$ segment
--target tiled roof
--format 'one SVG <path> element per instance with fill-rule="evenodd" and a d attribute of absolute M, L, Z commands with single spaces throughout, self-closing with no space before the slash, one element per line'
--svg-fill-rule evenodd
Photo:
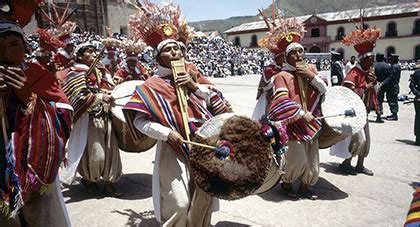
<path fill-rule="evenodd" d="M 364 9 L 364 17 L 367 18 L 375 16 L 382 16 L 402 14 L 405 13 L 420 12 L 420 3 L 408 3 L 404 4 L 400 4 L 378 7 Z M 346 20 L 352 18 L 357 18 L 360 16 L 360 12 L 359 8 L 354 10 L 350 10 L 337 12 L 324 13 L 315 15 L 318 17 L 324 19 L 328 22 L 338 21 L 342 20 Z M 229 33 L 249 31 L 264 29 L 268 28 L 267 27 L 263 20 L 255 22 L 245 23 L 225 31 L 224 33 Z M 304 22 L 313 15 L 306 15 L 297 17 L 299 21 Z"/>

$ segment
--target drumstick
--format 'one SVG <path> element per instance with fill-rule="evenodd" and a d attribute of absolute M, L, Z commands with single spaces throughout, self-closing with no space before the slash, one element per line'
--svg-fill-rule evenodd
<path fill-rule="evenodd" d="M 128 95 L 123 96 L 121 97 L 117 97 L 113 99 L 116 100 L 124 98 L 130 97 L 134 94 L 130 94 Z"/>
<path fill-rule="evenodd" d="M 323 119 L 327 118 L 340 116 L 351 117 L 355 117 L 356 115 L 356 113 L 354 109 L 352 108 L 350 109 L 348 109 L 343 112 L 345 113 L 339 114 L 338 114 L 326 116 L 318 117 L 314 119 L 316 120 Z"/>
<path fill-rule="evenodd" d="M 214 149 L 215 151 L 216 147 L 217 146 L 213 146 L 204 144 L 191 141 L 183 140 L 181 141 L 184 143 L 189 144 L 202 147 L 212 149 Z"/>
<path fill-rule="evenodd" d="M 420 99 L 413 99 L 415 100 L 411 100 L 403 102 L 403 104 L 407 104 L 416 102 L 420 102 Z"/>
<path fill-rule="evenodd" d="M 233 154 L 235 150 L 233 144 L 225 140 L 221 140 L 219 141 L 217 146 L 213 146 L 205 144 L 194 142 L 186 140 L 182 140 L 182 142 L 188 144 L 192 145 L 206 148 L 214 150 L 219 159 L 223 160 L 227 158 Z"/>

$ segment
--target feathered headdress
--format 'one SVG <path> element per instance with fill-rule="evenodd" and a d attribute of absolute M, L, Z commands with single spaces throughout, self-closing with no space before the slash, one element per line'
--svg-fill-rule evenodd
<path fill-rule="evenodd" d="M 146 47 L 147 46 L 144 42 L 140 41 L 134 42 L 136 41 L 131 40 L 127 40 L 124 44 L 124 48 L 126 56 L 126 60 L 131 59 L 136 59 L 137 61 L 137 58 Z"/>
<path fill-rule="evenodd" d="M 117 39 L 108 37 L 109 38 L 106 38 L 102 39 L 102 42 L 105 48 L 108 52 L 115 51 L 119 48 L 123 48 L 124 45 L 123 42 Z"/>
<path fill-rule="evenodd" d="M 295 18 L 285 18 L 276 16 L 274 12 L 272 16 L 273 20 L 272 21 L 260 10 L 259 10 L 269 30 L 266 36 L 260 39 L 258 43 L 260 47 L 264 47 L 270 50 L 272 53 L 277 54 L 284 52 L 289 44 L 294 43 L 299 43 L 303 35 L 306 31 L 304 25 Z"/>
<path fill-rule="evenodd" d="M 178 40 L 186 45 L 196 36 L 197 36 L 194 27 L 188 25 L 186 21 L 182 21 L 179 27 L 178 34 Z"/>
<path fill-rule="evenodd" d="M 59 48 L 60 48 L 64 47 L 64 43 L 55 36 L 49 31 L 45 29 L 37 29 L 36 32 L 38 34 L 39 38 L 39 43 L 40 47 L 48 51 L 55 51 Z"/>
<path fill-rule="evenodd" d="M 75 22 L 68 21 L 72 15 L 76 12 L 79 6 L 78 5 L 73 9 L 69 10 L 70 2 L 68 2 L 65 9 L 60 17 L 56 6 L 53 2 L 52 5 L 52 14 L 51 16 L 43 10 L 42 9 L 43 17 L 46 18 L 50 23 L 50 30 L 49 30 L 52 35 L 57 37 L 60 41 L 62 41 L 64 45 L 68 44 L 71 40 L 71 35 L 75 30 L 77 26 Z"/>
<path fill-rule="evenodd" d="M 360 25 L 355 24 L 356 30 L 352 32 L 347 36 L 343 37 L 342 42 L 344 45 L 348 46 L 352 45 L 359 55 L 359 59 L 369 56 L 373 55 L 373 50 L 376 45 L 377 38 L 378 40 L 380 36 L 380 29 L 375 27 L 373 28 L 365 28 L 364 25 L 363 18 L 363 14 L 361 10 L 360 21 Z"/>
<path fill-rule="evenodd" d="M 4 19 L 11 20 L 16 22 L 22 27 L 26 26 L 30 21 L 35 10 L 40 6 L 43 1 L 44 0 L 0 0 L 0 19 Z"/>
<path fill-rule="evenodd" d="M 147 0 L 144 0 L 142 5 L 141 3 L 139 8 L 138 6 L 138 11 L 136 15 L 131 15 L 128 24 L 132 32 L 135 39 L 144 41 L 148 45 L 154 48 L 159 49 L 158 45 L 163 41 L 169 39 L 174 40 L 178 40 L 178 35 L 180 24 L 180 10 L 179 6 L 175 6 L 171 1 L 165 2 L 158 4 L 154 4 Z"/>
<path fill-rule="evenodd" d="M 50 23 L 50 29 L 37 29 L 36 33 L 37 32 L 39 36 L 40 46 L 44 49 L 51 51 L 55 51 L 59 48 L 63 47 L 71 41 L 71 35 L 76 28 L 76 23 L 67 20 L 77 11 L 78 7 L 74 8 L 73 10 L 69 11 L 69 2 L 60 18 L 56 5 L 52 2 L 52 11 L 53 13 L 51 17 L 41 8 L 43 15 Z"/>

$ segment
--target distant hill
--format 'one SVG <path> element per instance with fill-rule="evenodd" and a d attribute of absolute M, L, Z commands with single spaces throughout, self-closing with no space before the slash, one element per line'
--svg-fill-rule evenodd
<path fill-rule="evenodd" d="M 314 0 L 310 1 L 306 0 L 279 0 L 278 8 L 285 11 L 286 16 L 299 16 L 311 14 L 328 13 L 326 12 L 342 11 L 361 8 L 363 1 L 364 8 L 368 8 L 389 5 L 417 2 L 417 0 Z M 241 24 L 260 20 L 259 15 L 234 17 L 221 20 L 208 20 L 189 23 L 197 30 L 205 32 L 212 31 L 218 31 L 221 33 L 231 28 Z M 271 15 L 271 4 L 264 11 L 269 15 Z"/>

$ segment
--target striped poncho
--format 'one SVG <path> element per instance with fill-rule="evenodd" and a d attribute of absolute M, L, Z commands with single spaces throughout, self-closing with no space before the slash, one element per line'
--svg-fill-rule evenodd
<path fill-rule="evenodd" d="M 143 135 L 133 126 L 133 121 L 138 111 L 145 114 L 153 121 L 159 123 L 180 133 L 185 139 L 185 130 L 182 123 L 182 119 L 177 100 L 175 89 L 170 82 L 163 79 L 157 76 L 154 76 L 146 80 L 144 84 L 137 86 L 132 97 L 128 103 L 124 106 L 123 110 L 133 136 L 137 140 Z M 212 91 L 210 96 L 209 105 L 207 107 L 205 100 L 189 92 L 188 103 L 189 126 L 191 132 L 194 133 L 198 127 L 202 125 L 205 121 L 210 119 L 214 116 L 223 113 L 230 112 L 230 108 L 226 101 L 221 96 L 219 92 Z M 182 150 L 188 153 L 188 149 L 184 147 L 173 148 L 178 151 Z"/>
<path fill-rule="evenodd" d="M 300 97 L 300 93 L 297 78 L 292 74 L 286 71 L 282 71 L 273 77 L 274 91 L 271 100 L 268 114 L 268 118 L 272 121 L 279 121 L 285 123 L 287 126 L 287 132 L 290 140 L 305 141 L 310 141 L 316 138 L 321 128 L 321 120 L 313 120 L 310 122 L 306 122 L 302 117 L 302 103 Z M 320 108 L 319 106 L 320 94 L 315 88 L 308 84 L 307 97 L 307 109 L 316 117 L 320 116 Z"/>
<path fill-rule="evenodd" d="M 97 81 L 96 73 L 100 73 L 96 71 L 87 77 L 86 74 L 90 67 L 82 64 L 76 64 L 70 68 L 64 78 L 62 78 L 62 86 L 65 93 L 70 101 L 71 106 L 74 108 L 74 119 L 75 123 L 84 113 L 86 113 L 94 111 L 98 111 L 100 108 L 99 104 L 101 103 L 100 93 L 102 88 L 108 90 L 113 86 L 105 80 Z"/>

